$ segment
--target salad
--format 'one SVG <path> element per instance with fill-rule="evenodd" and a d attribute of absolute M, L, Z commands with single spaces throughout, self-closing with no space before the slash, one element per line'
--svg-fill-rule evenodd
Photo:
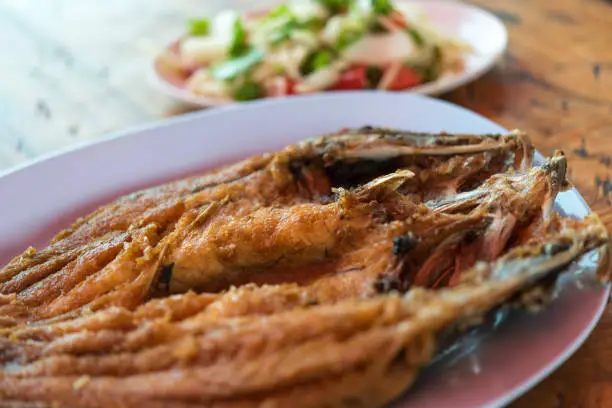
<path fill-rule="evenodd" d="M 173 48 L 173 60 L 166 58 L 163 62 L 184 77 L 184 85 L 190 92 L 211 97 L 240 101 L 332 90 L 359 90 L 366 89 L 401 90 L 435 80 L 444 72 L 461 70 L 463 58 L 469 47 L 456 40 L 443 35 L 428 23 L 424 15 L 414 6 L 404 3 L 393 4 L 390 0 L 293 0 L 262 13 L 241 15 L 234 11 L 224 11 L 213 17 L 193 19 L 188 22 L 188 32 Z"/>

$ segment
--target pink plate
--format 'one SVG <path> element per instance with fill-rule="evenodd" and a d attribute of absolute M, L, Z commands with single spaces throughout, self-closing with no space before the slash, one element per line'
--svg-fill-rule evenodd
<path fill-rule="evenodd" d="M 415 4 L 427 14 L 432 24 L 445 33 L 461 40 L 471 45 L 475 52 L 466 56 L 464 69 L 457 73 L 451 72 L 445 73 L 437 80 L 407 89 L 406 92 L 430 95 L 437 95 L 454 89 L 478 78 L 491 68 L 507 47 L 507 32 L 504 25 L 496 16 L 474 6 L 455 1 L 413 0 L 408 3 Z M 189 92 L 184 88 L 185 78 L 163 69 L 158 57 L 154 62 L 150 77 L 152 85 L 157 89 L 175 99 L 194 105 L 207 107 L 225 105 L 234 101 L 200 95 Z M 176 51 L 176 41 L 167 48 L 171 53 Z"/>
<path fill-rule="evenodd" d="M 96 206 L 135 189 L 190 174 L 254 154 L 278 149 L 290 143 L 344 127 L 358 127 L 366 125 L 394 127 L 418 131 L 487 133 L 504 132 L 503 128 L 476 114 L 448 103 L 412 94 L 371 92 L 334 93 L 248 103 L 190 114 L 111 135 L 104 140 L 52 155 L 12 170 L 0 177 L 0 226 L 0 260 L 4 263 L 31 244 L 42 245 L 54 234 L 78 216 L 86 214 Z M 526 391 L 566 360 L 584 341 L 599 319 L 608 295 L 608 287 L 593 288 L 579 283 L 588 281 L 579 278 L 576 283 L 562 285 L 559 298 L 548 310 L 537 315 L 514 313 L 495 330 L 483 339 L 474 350 L 466 349 L 463 357 L 452 363 L 447 357 L 425 371 L 415 386 L 394 406 L 403 407 L 477 407 L 502 406 Z M 574 217 L 582 217 L 590 211 L 577 191 L 572 190 L 559 195 L 556 204 L 557 210 Z M 592 274 L 595 258 L 591 253 L 580 262 L 583 277 Z"/>

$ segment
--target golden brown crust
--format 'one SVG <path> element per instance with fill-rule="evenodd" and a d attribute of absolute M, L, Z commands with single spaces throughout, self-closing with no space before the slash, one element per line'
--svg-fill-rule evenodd
<path fill-rule="evenodd" d="M 426 135 L 384 129 L 348 130 L 286 148 L 275 154 L 255 157 L 232 166 L 123 197 L 75 223 L 41 251 L 28 250 L 0 271 L 0 313 L 4 318 L 0 332 L 0 398 L 20 404 L 55 404 L 62 407 L 286 407 L 374 407 L 392 400 L 414 381 L 420 367 L 432 359 L 439 333 L 466 319 L 470 320 L 507 301 L 532 303 L 533 283 L 560 270 L 584 252 L 607 245 L 608 235 L 595 218 L 578 221 L 563 219 L 549 210 L 559 188 L 565 184 L 564 158 L 554 157 L 546 166 L 518 173 L 513 170 L 529 165 L 532 148 L 524 135 Z"/>

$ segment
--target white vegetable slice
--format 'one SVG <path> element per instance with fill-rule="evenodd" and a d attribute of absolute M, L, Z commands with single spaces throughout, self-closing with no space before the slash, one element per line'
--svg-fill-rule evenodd
<path fill-rule="evenodd" d="M 231 98 L 230 90 L 224 82 L 214 80 L 210 74 L 206 69 L 200 69 L 193 74 L 189 79 L 186 84 L 188 90 L 194 93 L 214 97 Z"/>
<path fill-rule="evenodd" d="M 386 69 L 377 87 L 380 90 L 384 90 L 388 89 L 392 82 L 394 81 L 398 74 L 402 64 L 401 62 L 395 62 Z"/>
<path fill-rule="evenodd" d="M 340 34 L 345 23 L 344 20 L 347 18 L 343 16 L 334 16 L 328 20 L 321 34 L 321 39 L 325 42 L 329 44 L 335 44 Z"/>
<path fill-rule="evenodd" d="M 296 93 L 308 93 L 323 90 L 334 84 L 338 79 L 342 71 L 350 65 L 347 61 L 342 60 L 338 60 L 333 62 L 328 66 L 320 69 L 304 78 L 305 79 L 294 87 Z"/>
<path fill-rule="evenodd" d="M 275 71 L 278 71 L 278 67 L 282 67 L 282 70 L 286 72 L 288 76 L 295 80 L 300 80 L 302 77 L 299 68 L 302 63 L 309 53 L 309 48 L 302 45 L 296 45 L 287 44 L 269 52 L 266 58 L 265 64 L 275 67 Z"/>
<path fill-rule="evenodd" d="M 219 13 L 213 18 L 211 26 L 211 36 L 217 38 L 222 41 L 229 43 L 233 35 L 234 26 L 236 21 L 239 17 L 239 15 L 236 11 L 232 10 L 224 10 Z"/>
<path fill-rule="evenodd" d="M 303 20 L 307 20 L 313 18 L 323 19 L 327 18 L 329 14 L 326 8 L 319 3 L 315 1 L 311 0 L 294 0 L 288 5 L 291 11 L 298 19 Z"/>
<path fill-rule="evenodd" d="M 332 46 L 335 46 L 341 34 L 346 31 L 357 32 L 365 32 L 366 28 L 364 20 L 351 15 L 336 15 L 329 19 L 320 34 L 321 40 Z"/>
<path fill-rule="evenodd" d="M 319 44 L 316 35 L 310 31 L 306 30 L 296 30 L 291 33 L 291 40 L 296 43 L 304 46 L 311 50 L 313 50 L 318 47 Z"/>
<path fill-rule="evenodd" d="M 180 51 L 181 59 L 185 64 L 192 65 L 205 65 L 215 61 L 226 57 L 227 48 L 232 38 L 234 29 L 234 25 L 239 16 L 237 12 L 232 10 L 227 10 L 219 13 L 211 20 L 211 31 L 209 35 L 205 36 L 189 37 L 181 41 L 180 46 Z"/>
<path fill-rule="evenodd" d="M 288 75 L 293 79 L 301 79 L 300 66 L 308 54 L 308 50 L 304 47 L 287 50 L 278 60 L 279 64 L 283 66 Z"/>
<path fill-rule="evenodd" d="M 215 37 L 208 36 L 204 37 L 189 37 L 181 41 L 180 46 L 180 52 L 181 60 L 187 65 L 205 65 L 222 58 L 226 57 L 227 42 Z"/>
<path fill-rule="evenodd" d="M 407 34 L 402 32 L 371 35 L 367 35 L 347 48 L 343 53 L 343 57 L 347 60 L 353 63 L 380 66 L 385 66 L 392 63 L 409 59 L 420 52 Z"/>
<path fill-rule="evenodd" d="M 372 0 L 356 0 L 352 9 L 353 12 L 358 15 L 363 16 L 369 16 L 372 14 L 373 10 L 372 4 Z"/>
<path fill-rule="evenodd" d="M 254 70 L 251 76 L 251 79 L 256 82 L 262 82 L 268 78 L 272 77 L 277 75 L 277 69 L 272 65 L 268 63 L 263 62 Z"/>

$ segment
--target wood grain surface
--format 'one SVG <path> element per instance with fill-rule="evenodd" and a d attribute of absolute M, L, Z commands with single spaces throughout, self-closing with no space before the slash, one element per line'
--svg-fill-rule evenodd
<path fill-rule="evenodd" d="M 147 77 L 153 45 L 161 46 L 181 32 L 185 17 L 214 12 L 228 7 L 264 6 L 272 1 L 174 0 L 44 0 L 0 0 L 0 96 L 0 172 L 14 165 L 61 148 L 98 137 L 104 133 L 183 112 L 188 109 L 159 94 L 148 85 Z M 612 2 L 600 0 L 474 0 L 474 4 L 489 9 L 506 23 L 510 34 L 509 49 L 494 70 L 483 78 L 442 97 L 482 114 L 508 128 L 520 128 L 530 133 L 537 148 L 546 154 L 561 148 L 570 158 L 571 178 L 593 208 L 599 212 L 608 226 L 612 228 L 612 142 Z M 546 380 L 511 405 L 515 408 L 540 407 L 612 408 L 612 311 L 608 310 L 592 335 L 574 356 Z"/>

